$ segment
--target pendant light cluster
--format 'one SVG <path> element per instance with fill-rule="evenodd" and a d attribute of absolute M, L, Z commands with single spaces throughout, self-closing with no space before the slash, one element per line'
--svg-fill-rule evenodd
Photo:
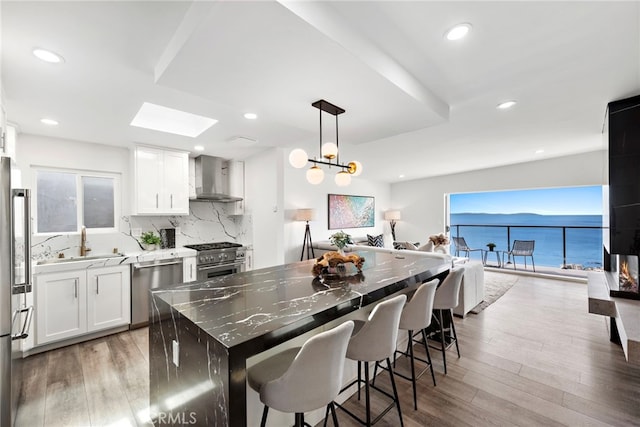
<path fill-rule="evenodd" d="M 321 161 L 316 158 L 311 159 L 303 149 L 293 149 L 289 156 L 289 161 L 292 166 L 296 168 L 303 168 L 308 162 L 313 164 L 306 174 L 308 182 L 315 185 L 320 184 L 324 178 L 324 171 L 318 165 L 341 168 L 335 177 L 335 183 L 339 186 L 346 186 L 350 184 L 351 180 L 351 175 L 357 176 L 361 174 L 362 170 L 362 166 L 360 162 L 356 161 L 352 161 L 346 164 L 339 163 L 338 134 L 338 115 L 344 113 L 345 110 L 324 100 L 320 100 L 312 103 L 312 106 L 319 109 L 320 119 L 320 149 Z M 334 115 L 336 119 L 335 128 L 335 142 L 327 142 L 323 143 L 322 130 L 322 111 Z"/>

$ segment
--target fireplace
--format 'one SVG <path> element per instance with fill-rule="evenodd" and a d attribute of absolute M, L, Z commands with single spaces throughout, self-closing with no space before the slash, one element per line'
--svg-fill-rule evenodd
<path fill-rule="evenodd" d="M 635 299 L 640 299 L 639 278 L 639 257 L 635 255 L 624 255 L 612 254 L 611 257 L 610 271 L 608 275 L 607 280 L 610 290 L 610 295 L 614 297 L 621 297 Z"/>

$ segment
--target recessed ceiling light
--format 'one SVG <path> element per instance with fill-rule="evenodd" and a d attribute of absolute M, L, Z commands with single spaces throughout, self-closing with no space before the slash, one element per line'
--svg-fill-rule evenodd
<path fill-rule="evenodd" d="M 445 36 L 448 40 L 454 41 L 462 39 L 468 34 L 471 29 L 471 24 L 467 23 L 458 24 L 446 31 Z"/>
<path fill-rule="evenodd" d="M 32 52 L 34 56 L 35 56 L 41 60 L 50 63 L 60 63 L 64 62 L 64 58 L 61 56 L 51 51 L 39 48 L 35 48 Z"/>
<path fill-rule="evenodd" d="M 535 154 L 541 154 L 545 152 L 545 150 L 543 149 L 539 149 L 535 151 Z"/>
<path fill-rule="evenodd" d="M 514 106 L 517 102 L 513 100 L 509 100 L 501 103 L 496 106 L 497 109 L 499 109 L 503 110 L 508 109 Z"/>
<path fill-rule="evenodd" d="M 399 177 L 399 178 L 403 178 L 406 176 L 404 174 L 400 174 Z"/>
<path fill-rule="evenodd" d="M 200 145 L 196 145 L 195 147 L 194 145 L 194 150 L 197 151 L 204 151 L 204 146 Z"/>
<path fill-rule="evenodd" d="M 245 113 L 244 116 L 246 119 L 253 120 L 257 119 L 257 117 L 258 117 L 256 113 Z"/>
<path fill-rule="evenodd" d="M 146 102 L 144 102 L 140 109 L 130 124 L 132 126 L 195 138 L 217 122 L 217 120 L 210 118 Z"/>
<path fill-rule="evenodd" d="M 42 118 L 40 121 L 41 123 L 52 126 L 56 126 L 59 124 L 56 120 L 48 118 Z"/>

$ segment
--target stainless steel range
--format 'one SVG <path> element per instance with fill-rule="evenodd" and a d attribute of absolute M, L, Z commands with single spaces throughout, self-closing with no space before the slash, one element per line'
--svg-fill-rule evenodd
<path fill-rule="evenodd" d="M 240 244 L 228 242 L 216 242 L 212 243 L 189 245 L 185 245 L 185 247 L 198 251 L 197 260 L 197 280 L 205 280 L 224 275 L 236 273 L 244 271 L 245 253 L 244 247 Z"/>

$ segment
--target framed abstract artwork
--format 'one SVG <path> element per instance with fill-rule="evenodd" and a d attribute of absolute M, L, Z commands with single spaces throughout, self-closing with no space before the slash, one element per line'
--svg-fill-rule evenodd
<path fill-rule="evenodd" d="M 333 229 L 354 228 L 373 227 L 375 224 L 375 198 L 370 196 L 356 196 L 350 195 L 328 194 L 328 229 L 333 230 Z"/>

